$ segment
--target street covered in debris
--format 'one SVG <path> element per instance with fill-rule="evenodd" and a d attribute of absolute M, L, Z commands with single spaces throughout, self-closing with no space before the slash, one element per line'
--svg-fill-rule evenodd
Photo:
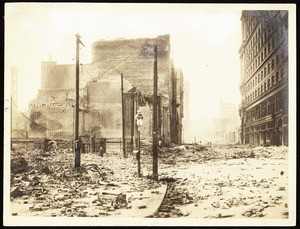
<path fill-rule="evenodd" d="M 59 149 L 46 152 L 40 149 L 20 149 L 12 151 L 11 158 L 11 215 L 26 216 L 50 216 L 57 217 L 74 216 L 97 217 L 153 217 L 157 218 L 178 217 L 207 218 L 288 218 L 288 147 L 252 147 L 245 145 L 204 145 L 190 144 L 159 148 L 158 158 L 159 170 L 159 181 L 154 181 L 151 176 L 152 170 L 151 145 L 143 147 L 141 158 L 142 177 L 137 177 L 137 161 L 135 155 L 130 155 L 125 159 L 119 152 L 109 151 L 101 157 L 97 154 L 86 153 L 81 155 L 82 165 L 79 172 L 74 170 L 74 152 L 70 149 Z"/>
<path fill-rule="evenodd" d="M 295 122 L 296 107 L 294 101 L 295 55 L 288 56 L 294 41 L 294 26 L 291 22 L 296 18 L 296 8 L 290 4 L 272 6 L 270 9 L 245 5 L 212 7 L 199 4 L 155 4 L 151 5 L 117 4 L 72 4 L 71 8 L 65 4 L 26 4 L 13 3 L 5 5 L 6 49 L 5 77 L 3 166 L 4 170 L 3 220 L 5 226 L 20 225 L 74 224 L 79 225 L 143 225 L 147 226 L 174 225 L 234 225 L 295 225 L 296 221 L 296 126 Z M 32 34 L 23 40 L 24 34 Z"/>

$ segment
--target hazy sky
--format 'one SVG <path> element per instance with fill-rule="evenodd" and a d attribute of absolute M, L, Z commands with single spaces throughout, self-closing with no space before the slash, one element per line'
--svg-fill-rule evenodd
<path fill-rule="evenodd" d="M 190 95 L 190 116 L 192 120 L 201 117 L 212 117 L 216 115 L 219 99 L 238 104 L 240 100 L 239 87 L 240 64 L 238 52 L 241 42 L 241 27 L 240 20 L 241 10 L 232 10 L 230 6 L 205 6 L 201 4 L 87 4 L 55 3 L 49 4 L 26 3 L 10 5 L 6 3 L 5 14 L 5 57 L 6 77 L 10 78 L 10 66 L 19 68 L 19 88 L 18 105 L 20 109 L 27 110 L 29 101 L 35 97 L 40 86 L 40 63 L 51 58 L 59 64 L 71 63 L 75 64 L 75 34 L 79 32 L 86 47 L 81 49 L 81 63 L 91 63 L 91 44 L 98 39 L 134 38 L 155 37 L 159 35 L 170 34 L 171 38 L 171 46 L 175 67 L 182 69 L 185 79 L 189 81 L 191 86 Z"/>

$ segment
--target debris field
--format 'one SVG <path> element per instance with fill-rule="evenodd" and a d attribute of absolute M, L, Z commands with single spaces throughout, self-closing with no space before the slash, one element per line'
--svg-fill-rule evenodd
<path fill-rule="evenodd" d="M 71 216 L 88 217 L 115 217 L 119 216 L 164 218 L 175 217 L 216 218 L 288 218 L 288 147 L 253 147 L 241 145 L 195 145 L 172 146 L 159 148 L 159 181 L 151 180 L 152 166 L 151 146 L 144 146 L 142 151 L 141 158 L 142 178 L 137 178 L 137 163 L 135 155 L 130 155 L 126 158 L 116 152 L 108 152 L 102 157 L 96 154 L 81 154 L 81 167 L 79 171 L 74 170 L 74 154 L 72 149 L 59 149 L 46 152 L 40 149 L 22 149 L 11 151 L 11 186 L 10 190 L 11 200 L 11 214 L 15 215 L 73 217 Z M 166 186 L 166 194 L 161 188 Z"/>

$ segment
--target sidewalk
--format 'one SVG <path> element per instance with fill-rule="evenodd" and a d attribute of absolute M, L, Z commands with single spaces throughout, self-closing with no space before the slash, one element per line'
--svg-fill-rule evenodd
<path fill-rule="evenodd" d="M 138 192 L 128 193 L 129 198 L 132 198 L 131 206 L 133 206 L 129 209 L 122 209 L 115 212 L 117 213 L 112 215 L 114 216 L 131 217 L 135 217 L 142 218 L 149 217 L 157 213 L 159 209 L 166 194 L 167 189 L 167 185 L 165 184 L 159 188 L 142 192 Z"/>

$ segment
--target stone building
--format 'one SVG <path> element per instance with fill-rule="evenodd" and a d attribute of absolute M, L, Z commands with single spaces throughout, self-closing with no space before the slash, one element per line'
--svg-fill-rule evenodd
<path fill-rule="evenodd" d="M 136 130 L 134 117 L 137 109 L 140 108 L 144 117 L 144 123 L 141 129 L 141 137 L 151 140 L 152 136 L 153 83 L 154 59 L 154 45 L 157 44 L 158 82 L 158 136 L 164 138 L 166 142 L 180 143 L 181 139 L 181 120 L 183 115 L 182 108 L 183 95 L 182 90 L 183 76 L 181 72 L 177 76 L 170 54 L 170 35 L 166 35 L 155 38 L 150 38 L 104 41 L 95 41 L 92 46 L 92 63 L 80 65 L 80 134 L 91 133 L 99 133 L 106 138 L 121 138 L 122 134 L 121 85 L 121 72 L 124 77 L 124 99 L 126 123 L 125 128 L 125 136 L 132 142 L 136 141 Z M 68 139 L 73 137 L 74 123 L 75 83 L 75 65 L 60 65 L 55 62 L 51 61 L 41 63 L 41 87 L 35 100 L 31 101 L 30 106 L 31 120 L 38 124 L 31 123 L 30 137 L 43 137 L 47 136 L 53 138 Z M 180 81 L 176 79 L 180 74 Z"/>
<path fill-rule="evenodd" d="M 241 16 L 242 28 L 242 44 L 240 48 L 241 71 L 240 90 L 242 99 L 239 110 L 241 121 L 241 142 L 245 144 L 264 145 L 288 145 L 288 11 L 243 11 Z"/>

